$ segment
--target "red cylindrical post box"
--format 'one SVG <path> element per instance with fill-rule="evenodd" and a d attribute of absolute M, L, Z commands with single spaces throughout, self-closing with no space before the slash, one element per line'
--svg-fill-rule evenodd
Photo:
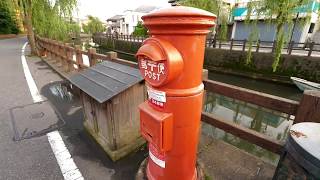
<path fill-rule="evenodd" d="M 189 7 L 177 6 L 159 10 L 142 17 L 144 24 L 148 29 L 151 37 L 144 41 L 136 55 L 138 59 L 140 71 L 146 82 L 148 90 L 148 100 L 139 106 L 140 112 L 140 127 L 142 135 L 149 142 L 149 157 L 146 170 L 147 176 L 149 180 L 193 180 L 197 178 L 196 167 L 196 156 L 199 134 L 202 105 L 203 92 L 204 88 L 202 81 L 202 73 L 204 54 L 206 35 L 211 27 L 213 27 L 216 16 L 206 11 Z"/>

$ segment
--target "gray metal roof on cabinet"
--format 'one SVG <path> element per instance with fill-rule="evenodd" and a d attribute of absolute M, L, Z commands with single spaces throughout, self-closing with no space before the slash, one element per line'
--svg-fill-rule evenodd
<path fill-rule="evenodd" d="M 143 80 L 138 69 L 120 64 L 108 61 L 104 61 L 94 66 L 84 70 L 78 73 L 70 78 L 71 83 L 89 95 L 100 103 L 106 102 L 106 101 L 130 87 Z"/>

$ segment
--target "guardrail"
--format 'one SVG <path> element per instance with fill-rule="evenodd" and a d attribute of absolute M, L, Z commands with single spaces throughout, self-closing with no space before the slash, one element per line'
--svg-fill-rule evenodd
<path fill-rule="evenodd" d="M 212 39 L 206 39 L 206 47 L 211 48 L 224 49 L 242 51 L 248 51 L 250 45 L 251 43 L 252 52 L 256 52 L 273 53 L 275 52 L 276 45 L 276 41 L 265 41 L 259 40 L 250 42 L 246 39 L 240 40 L 232 39 L 228 40 Z M 301 43 L 293 41 L 285 44 L 282 51 L 282 54 L 286 54 L 291 55 L 291 54 L 303 56 L 316 56 L 316 55 L 320 56 L 320 44 L 313 42 L 309 42 Z M 117 35 L 97 33 L 95 36 L 103 36 L 108 38 L 127 41 L 136 42 L 142 42 L 148 37 L 141 37 L 129 35 Z"/>
<path fill-rule="evenodd" d="M 237 40 L 233 39 L 227 40 L 211 39 L 207 39 L 207 42 L 206 47 L 216 48 L 223 49 L 236 50 L 243 51 L 247 51 L 251 42 L 252 46 L 252 51 L 255 52 L 269 52 L 274 53 L 275 51 L 276 45 L 276 41 L 263 41 L 259 40 L 250 42 L 246 39 L 242 40 Z M 310 42 L 302 43 L 292 41 L 290 42 L 285 44 L 281 53 L 290 55 L 294 53 L 295 54 L 310 56 L 315 52 L 320 52 L 320 44 L 314 42 Z"/>
<path fill-rule="evenodd" d="M 109 34 L 97 33 L 93 35 L 96 36 L 103 36 L 109 38 L 120 40 L 122 40 L 134 42 L 142 42 L 147 38 L 149 37 L 145 36 L 147 37 L 137 36 L 129 35 L 113 34 Z"/>
<path fill-rule="evenodd" d="M 294 123 L 304 122 L 305 121 L 320 122 L 320 91 L 305 91 L 301 101 L 299 102 L 259 92 L 211 80 L 204 80 L 205 90 L 225 96 L 274 110 L 295 116 Z M 63 66 L 65 71 L 68 72 L 75 70 L 73 65 L 76 65 L 78 71 L 98 63 L 98 61 L 105 60 L 113 61 L 133 67 L 138 67 L 137 63 L 117 58 L 116 53 L 107 53 L 107 55 L 99 54 L 92 48 L 87 51 L 80 50 L 80 47 L 73 48 L 66 44 L 64 44 L 44 38 L 41 38 L 37 36 L 36 39 L 37 46 L 41 52 L 54 59 Z M 228 121 L 214 114 L 202 112 L 202 121 L 221 129 L 225 131 L 259 146 L 274 153 L 280 154 L 283 152 L 284 146 L 281 142 L 273 139 L 268 136 Z M 83 64 L 82 57 L 84 55 L 88 56 L 90 64 L 89 66 Z"/>

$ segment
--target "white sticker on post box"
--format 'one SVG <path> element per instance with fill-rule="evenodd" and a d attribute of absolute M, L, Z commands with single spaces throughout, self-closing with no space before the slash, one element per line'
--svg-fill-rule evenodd
<path fill-rule="evenodd" d="M 160 107 L 164 107 L 164 105 L 166 101 L 166 93 L 162 91 L 158 91 L 153 89 L 149 87 L 148 88 L 147 90 L 148 94 L 148 99 L 150 103 L 155 105 L 156 106 Z"/>
<path fill-rule="evenodd" d="M 165 157 L 164 153 L 157 152 L 159 151 L 150 143 L 149 144 L 149 156 L 153 162 L 162 168 L 165 168 Z"/>

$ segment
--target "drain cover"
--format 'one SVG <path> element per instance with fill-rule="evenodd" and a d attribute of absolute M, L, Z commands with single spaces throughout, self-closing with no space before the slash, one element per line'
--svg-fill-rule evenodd
<path fill-rule="evenodd" d="M 14 133 L 15 135 L 13 139 L 16 141 L 19 141 L 24 139 L 28 139 L 34 137 L 38 137 L 47 134 L 47 133 L 57 129 L 63 125 L 64 125 L 64 121 L 59 114 L 51 104 L 49 101 L 43 101 L 43 102 L 14 107 L 14 108 L 10 109 L 11 119 L 13 126 Z"/>

